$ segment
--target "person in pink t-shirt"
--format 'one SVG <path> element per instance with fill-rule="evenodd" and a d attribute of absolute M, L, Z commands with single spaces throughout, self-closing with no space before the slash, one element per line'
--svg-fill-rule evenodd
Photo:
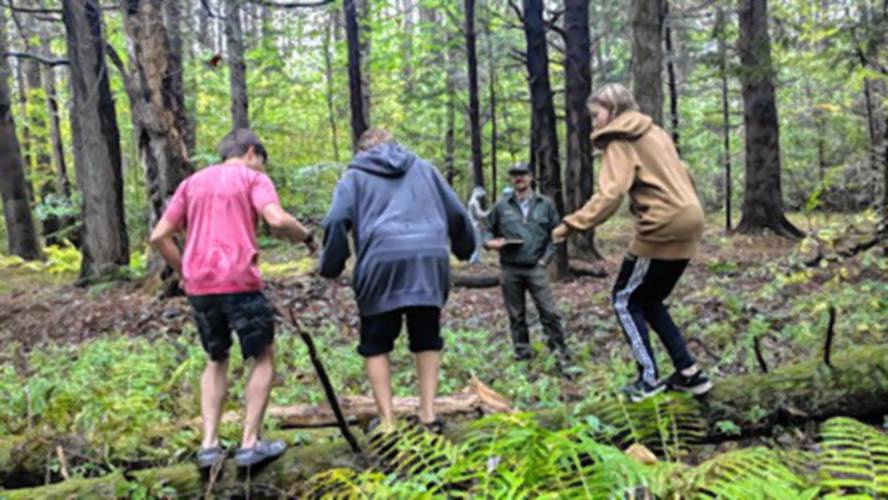
<path fill-rule="evenodd" d="M 218 147 L 223 163 L 204 168 L 181 182 L 151 236 L 151 243 L 171 267 L 179 273 L 193 310 L 202 345 L 210 358 L 201 380 L 201 409 L 203 425 L 203 441 L 197 456 L 200 468 L 210 467 L 225 457 L 219 444 L 218 427 L 227 390 L 228 353 L 231 346 L 231 330 L 237 331 L 244 360 L 254 358 L 254 363 L 246 388 L 246 409 L 241 447 L 234 453 L 237 466 L 249 467 L 278 457 L 287 447 L 283 441 L 263 441 L 258 437 L 274 374 L 273 355 L 274 320 L 272 307 L 262 292 L 263 284 L 258 267 L 257 223 L 260 217 L 277 233 L 296 243 L 304 242 L 313 254 L 315 246 L 311 233 L 294 218 L 282 209 L 273 183 L 263 171 L 267 154 L 258 137 L 248 129 L 237 129 L 225 136 Z M 181 255 L 173 239 L 174 234 L 182 231 L 186 233 L 184 249 Z"/>

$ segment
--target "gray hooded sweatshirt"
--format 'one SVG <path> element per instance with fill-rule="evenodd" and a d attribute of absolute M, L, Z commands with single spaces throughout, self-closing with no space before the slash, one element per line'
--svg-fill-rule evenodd
<path fill-rule="evenodd" d="M 350 255 L 348 233 L 352 233 L 357 260 L 354 271 L 353 284 L 361 316 L 372 316 L 409 306 L 426 306 L 443 307 L 449 292 L 449 249 L 461 260 L 467 260 L 474 250 L 475 242 L 473 227 L 459 199 L 435 168 L 398 144 L 386 143 L 360 153 L 353 159 L 346 173 L 336 186 L 330 210 L 323 222 L 324 244 L 320 265 L 320 275 L 332 279 L 340 275 Z"/>

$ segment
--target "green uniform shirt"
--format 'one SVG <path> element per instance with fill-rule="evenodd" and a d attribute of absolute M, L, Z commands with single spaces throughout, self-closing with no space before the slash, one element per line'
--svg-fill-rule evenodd
<path fill-rule="evenodd" d="M 523 240 L 523 244 L 504 246 L 500 252 L 500 261 L 502 265 L 535 266 L 542 260 L 547 262 L 555 252 L 556 248 L 551 239 L 551 232 L 560 222 L 560 218 L 551 199 L 534 192 L 529 199 L 530 206 L 525 217 L 515 192 L 499 200 L 492 208 L 486 220 L 486 228 L 482 239 L 484 243 L 496 238 L 515 239 Z"/>

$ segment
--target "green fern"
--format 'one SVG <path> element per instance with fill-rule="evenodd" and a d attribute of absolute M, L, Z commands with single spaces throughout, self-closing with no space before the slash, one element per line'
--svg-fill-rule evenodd
<path fill-rule="evenodd" d="M 825 488 L 834 492 L 850 492 L 863 493 L 881 498 L 888 496 L 888 436 L 874 428 L 849 418 L 839 417 L 825 422 L 821 428 L 822 450 L 820 461 L 822 478 L 821 485 Z"/>
<path fill-rule="evenodd" d="M 684 455 L 690 445 L 698 442 L 706 435 L 707 425 L 701 415 L 698 403 L 690 395 L 667 393 L 661 394 L 639 403 L 630 403 L 621 395 L 612 390 L 602 391 L 593 389 L 586 398 L 580 414 L 591 414 L 598 418 L 604 425 L 601 429 L 592 431 L 595 438 L 599 440 L 608 440 L 623 449 L 633 443 L 643 444 L 659 455 L 672 461 Z"/>
<path fill-rule="evenodd" d="M 702 498 L 761 499 L 814 498 L 818 491 L 802 473 L 803 461 L 811 462 L 813 457 L 806 455 L 806 460 L 792 455 L 762 447 L 755 447 L 731 451 L 717 456 L 701 464 L 689 472 L 686 477 L 685 494 Z"/>

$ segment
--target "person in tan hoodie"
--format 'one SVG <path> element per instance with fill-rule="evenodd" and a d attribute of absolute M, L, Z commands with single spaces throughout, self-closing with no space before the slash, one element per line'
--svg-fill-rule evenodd
<path fill-rule="evenodd" d="M 679 158 L 675 146 L 667 133 L 648 116 L 641 113 L 631 93 L 620 84 L 608 84 L 593 93 L 587 103 L 594 122 L 593 145 L 603 151 L 599 189 L 581 209 L 565 217 L 562 224 L 553 230 L 553 241 L 562 242 L 574 231 L 586 231 L 602 224 L 614 214 L 627 194 L 635 224 L 635 233 L 613 289 L 612 299 L 617 318 L 631 346 L 639 371 L 638 380 L 623 389 L 633 401 L 640 401 L 668 388 L 700 395 L 711 389 L 711 383 L 689 353 L 685 342 L 663 302 L 669 295 L 697 250 L 703 229 L 703 212 L 689 171 Z M 648 323 L 666 347 L 676 370 L 674 374 L 661 382 L 648 334 Z"/>

